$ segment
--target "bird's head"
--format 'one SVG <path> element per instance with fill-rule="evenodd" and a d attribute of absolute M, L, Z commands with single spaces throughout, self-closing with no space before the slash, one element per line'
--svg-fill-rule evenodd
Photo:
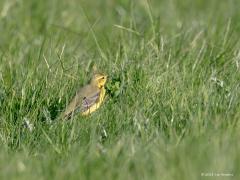
<path fill-rule="evenodd" d="M 95 74 L 92 79 L 91 82 L 93 84 L 98 86 L 96 87 L 102 88 L 105 84 L 107 80 L 107 76 L 103 74 Z"/>

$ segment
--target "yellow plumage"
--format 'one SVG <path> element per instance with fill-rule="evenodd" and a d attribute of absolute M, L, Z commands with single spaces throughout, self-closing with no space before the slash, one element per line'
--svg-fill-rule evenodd
<path fill-rule="evenodd" d="M 63 118 L 68 118 L 75 114 L 80 113 L 83 115 L 88 115 L 95 111 L 99 108 L 103 101 L 105 96 L 106 91 L 104 86 L 107 80 L 107 76 L 102 74 L 95 74 L 90 82 L 91 83 L 81 88 L 73 99 L 67 107 L 63 115 L 65 117 Z"/>

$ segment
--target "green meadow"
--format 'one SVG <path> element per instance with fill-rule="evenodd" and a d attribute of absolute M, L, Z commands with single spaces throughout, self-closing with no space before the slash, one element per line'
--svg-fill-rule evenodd
<path fill-rule="evenodd" d="M 240 40 L 240 1 L 235 0 L 70 0 L 0 0 L 0 7 L 0 179 L 41 180 L 82 179 L 159 180 L 240 179 Z M 92 76 L 94 66 L 108 75 L 107 96 L 102 106 L 94 113 L 86 117 L 75 115 L 70 121 L 63 121 L 59 116 L 80 87 L 88 83 Z"/>

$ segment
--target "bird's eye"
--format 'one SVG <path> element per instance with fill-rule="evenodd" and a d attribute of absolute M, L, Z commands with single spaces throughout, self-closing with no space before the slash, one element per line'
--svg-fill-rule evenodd
<path fill-rule="evenodd" d="M 105 77 L 102 77 L 102 79 L 105 79 Z"/>

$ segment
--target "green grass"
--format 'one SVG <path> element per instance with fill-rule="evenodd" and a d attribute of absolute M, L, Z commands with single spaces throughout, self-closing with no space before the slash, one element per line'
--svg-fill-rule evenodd
<path fill-rule="evenodd" d="M 240 179 L 240 166 L 240 123 L 240 41 L 240 2 L 236 0 L 120 0 L 116 1 L 110 0 L 1 0 L 0 5 L 0 156 L 0 179 L 154 179 L 161 179 L 165 180 L 178 179 Z M 108 96 L 103 106 L 95 113 L 87 117 L 76 116 L 70 122 L 62 122 L 56 119 L 79 88 L 90 80 L 93 64 L 110 76 L 107 86 Z M 233 175 L 229 177 L 203 177 L 201 173 L 225 173 Z M 35 127 L 31 132 L 24 121 L 28 121 Z"/>

